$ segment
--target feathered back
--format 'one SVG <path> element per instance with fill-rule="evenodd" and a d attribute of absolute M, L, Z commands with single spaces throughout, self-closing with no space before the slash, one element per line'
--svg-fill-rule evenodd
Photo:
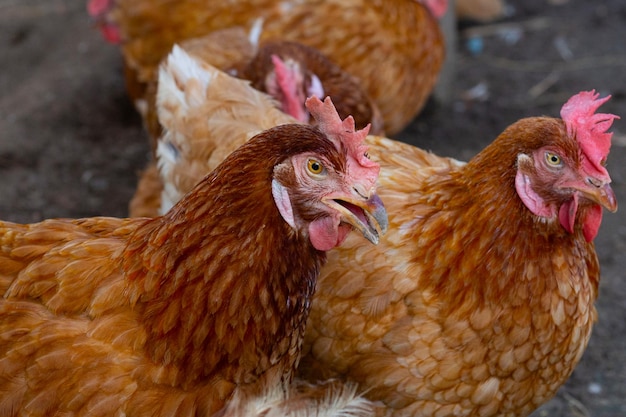
<path fill-rule="evenodd" d="M 268 95 L 251 88 L 249 82 L 229 76 L 208 63 L 199 61 L 178 46 L 174 46 L 171 53 L 159 70 L 159 85 L 157 99 L 159 120 L 166 129 L 187 132 L 183 127 L 189 122 L 188 118 L 195 112 L 203 112 L 203 126 L 226 128 L 219 122 L 220 116 L 229 116 L 227 126 L 237 120 L 243 125 L 250 125 L 249 138 L 262 130 L 281 124 L 295 123 L 295 119 L 286 115 L 277 109 L 277 103 Z"/>
<path fill-rule="evenodd" d="M 162 196 L 161 213 L 166 212 L 184 193 L 195 185 L 197 181 L 213 169 L 238 147 L 260 131 L 279 125 L 297 121 L 279 110 L 276 102 L 269 96 L 250 87 L 249 82 L 231 77 L 210 65 L 196 60 L 176 45 L 160 69 L 157 102 L 159 118 L 165 130 L 164 136 L 158 141 L 157 154 L 159 169 L 165 185 Z"/>

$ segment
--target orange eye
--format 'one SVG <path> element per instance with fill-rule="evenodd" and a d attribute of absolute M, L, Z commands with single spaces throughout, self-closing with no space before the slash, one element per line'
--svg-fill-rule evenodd
<path fill-rule="evenodd" d="M 546 161 L 550 166 L 557 167 L 562 165 L 562 161 L 560 156 L 554 153 L 549 152 L 545 152 L 545 157 Z"/>
<path fill-rule="evenodd" d="M 324 173 L 325 169 L 323 165 L 319 160 L 313 159 L 309 159 L 307 162 L 307 168 L 310 173 L 316 175 L 320 175 Z"/>

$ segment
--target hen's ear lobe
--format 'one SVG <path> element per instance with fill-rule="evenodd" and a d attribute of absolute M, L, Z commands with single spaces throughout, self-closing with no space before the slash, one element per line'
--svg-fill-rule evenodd
<path fill-rule="evenodd" d="M 528 174 L 535 172 L 534 162 L 532 157 L 523 153 L 519 153 L 517 159 L 517 172 L 515 178 L 515 185 L 516 191 L 523 203 L 531 212 L 537 216 L 547 218 L 554 217 L 556 214 L 556 207 L 547 204 L 542 197 L 533 190 L 532 183 Z"/>
<path fill-rule="evenodd" d="M 290 198 L 287 190 L 280 182 L 273 178 L 272 183 L 272 194 L 277 207 L 282 217 L 292 228 L 296 229 L 292 205 L 291 204 Z"/>

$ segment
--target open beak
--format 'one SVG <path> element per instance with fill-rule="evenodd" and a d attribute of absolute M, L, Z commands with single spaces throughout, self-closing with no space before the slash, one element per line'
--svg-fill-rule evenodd
<path fill-rule="evenodd" d="M 618 206 L 615 194 L 610 184 L 592 177 L 588 177 L 585 184 L 574 188 L 580 192 L 582 196 L 604 207 L 612 212 L 616 212 L 618 207 Z"/>
<path fill-rule="evenodd" d="M 388 230 L 388 220 L 387 213 L 381 200 L 377 194 L 373 194 L 366 200 L 355 198 L 330 198 L 323 201 L 341 214 L 341 221 L 350 225 L 356 230 L 362 233 L 364 237 L 374 244 L 378 244 L 381 236 Z"/>

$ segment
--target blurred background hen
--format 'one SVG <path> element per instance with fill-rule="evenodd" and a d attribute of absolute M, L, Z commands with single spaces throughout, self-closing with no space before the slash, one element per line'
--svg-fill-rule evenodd
<path fill-rule="evenodd" d="M 385 131 L 389 134 L 397 133 L 411 121 L 423 106 L 434 86 L 444 58 L 444 41 L 437 19 L 446 12 L 447 0 L 416 1 L 412 0 L 331 0 L 319 1 L 233 0 L 224 2 L 183 0 L 91 0 L 89 9 L 98 20 L 105 36 L 120 43 L 126 67 L 127 83 L 132 98 L 144 96 L 143 86 L 155 79 L 157 65 L 175 44 L 190 38 L 196 38 L 221 29 L 237 26 L 250 30 L 256 21 L 262 20 L 259 41 L 280 40 L 300 42 L 316 49 L 349 74 L 357 78 L 381 112 Z"/>

